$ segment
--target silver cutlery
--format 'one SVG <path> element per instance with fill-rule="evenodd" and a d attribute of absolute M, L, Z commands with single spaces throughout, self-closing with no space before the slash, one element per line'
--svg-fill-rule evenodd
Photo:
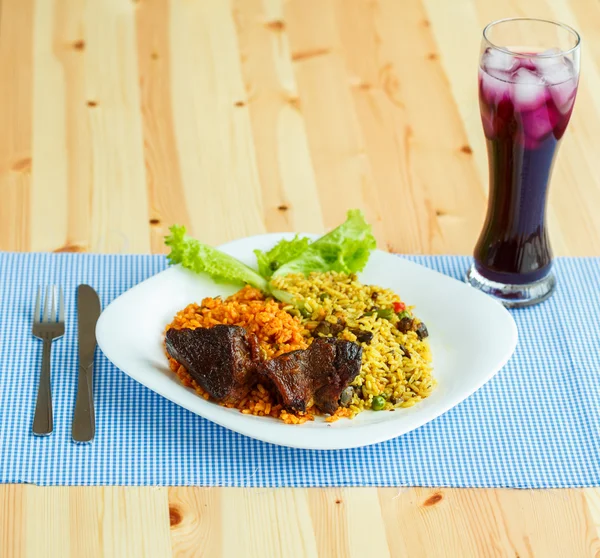
<path fill-rule="evenodd" d="M 54 284 L 45 288 L 45 294 L 42 293 L 43 289 L 39 286 L 37 293 L 33 323 L 32 334 L 43 342 L 42 364 L 32 431 L 36 435 L 43 436 L 51 434 L 53 430 L 52 398 L 51 389 L 51 349 L 53 341 L 63 336 L 65 331 L 64 318 L 64 296 L 62 288 L 58 289 Z M 58 291 L 58 305 L 57 302 L 57 289 Z M 44 301 L 42 306 L 42 296 Z"/>
<path fill-rule="evenodd" d="M 95 433 L 95 414 L 93 396 L 93 367 L 96 344 L 95 327 L 101 312 L 101 305 L 97 294 L 93 288 L 88 285 L 79 285 L 77 295 L 78 330 L 79 358 L 78 387 L 72 425 L 72 439 L 77 442 L 89 442 L 93 440 Z"/>

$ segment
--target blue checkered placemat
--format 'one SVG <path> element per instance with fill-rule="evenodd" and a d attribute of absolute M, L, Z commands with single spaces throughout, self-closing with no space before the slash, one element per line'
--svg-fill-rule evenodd
<path fill-rule="evenodd" d="M 98 350 L 95 374 L 97 433 L 92 445 L 76 445 L 69 437 L 77 383 L 77 353 L 75 299 L 77 284 L 88 283 L 97 289 L 104 307 L 122 292 L 166 267 L 164 256 L 143 256 L 0 253 L 0 482 L 51 485 L 179 485 L 271 487 L 278 486 L 378 486 L 401 485 L 469 487 L 517 487 L 522 488 L 599 486 L 600 478 L 600 259 L 558 259 L 555 266 L 559 287 L 555 295 L 545 304 L 513 312 L 521 339 L 512 361 L 491 381 L 457 407 L 424 426 L 397 439 L 365 448 L 340 451 L 305 451 L 269 445 L 226 430 L 166 400 L 132 380 L 109 363 Z M 67 324 L 65 337 L 53 347 L 54 434 L 46 438 L 34 437 L 31 430 L 42 344 L 30 336 L 32 310 L 37 284 L 60 283 L 66 290 Z M 410 259 L 457 278 L 462 278 L 470 258 L 414 256 Z"/>

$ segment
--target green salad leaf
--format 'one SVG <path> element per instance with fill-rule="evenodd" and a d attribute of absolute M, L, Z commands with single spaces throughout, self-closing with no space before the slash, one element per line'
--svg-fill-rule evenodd
<path fill-rule="evenodd" d="M 165 237 L 165 244 L 171 249 L 167 257 L 171 264 L 178 264 L 197 273 L 206 273 L 218 280 L 248 284 L 270 294 L 282 302 L 293 305 L 301 311 L 304 309 L 304 300 L 290 293 L 272 288 L 270 281 L 272 277 L 296 273 L 307 274 L 314 271 L 319 272 L 335 271 L 347 273 L 355 273 L 361 271 L 366 264 L 371 252 L 376 246 L 376 241 L 371 232 L 371 228 L 359 210 L 349 210 L 345 222 L 330 232 L 311 243 L 310 239 L 296 237 L 291 240 L 282 240 L 270 250 L 266 252 L 255 250 L 259 272 L 249 267 L 235 258 L 188 236 L 185 227 L 180 225 L 173 225 L 170 229 L 171 234 Z"/>
<path fill-rule="evenodd" d="M 174 225 L 169 229 L 172 233 L 165 238 L 165 243 L 171 250 L 167 257 L 171 264 L 180 264 L 184 267 L 198 273 L 205 272 L 214 278 L 228 281 L 245 283 L 266 292 L 268 291 L 268 285 L 266 280 L 254 270 L 244 264 L 235 258 L 216 249 L 202 243 L 186 235 L 186 227 L 179 225 Z"/>
<path fill-rule="evenodd" d="M 314 271 L 319 272 L 334 271 L 348 273 L 355 273 L 360 271 L 365 267 L 371 252 L 376 246 L 376 240 L 372 234 L 370 225 L 366 222 L 361 210 L 350 210 L 344 223 L 312 243 L 297 257 L 280 266 L 273 274 L 273 276 L 282 276 L 293 273 L 300 273 L 307 274 Z"/>
<path fill-rule="evenodd" d="M 282 240 L 276 244 L 273 248 L 266 252 L 259 250 L 254 250 L 257 260 L 258 270 L 261 275 L 266 278 L 270 278 L 277 269 L 283 265 L 296 258 L 306 250 L 310 243 L 310 239 L 305 237 L 301 238 L 297 235 L 291 240 Z"/>

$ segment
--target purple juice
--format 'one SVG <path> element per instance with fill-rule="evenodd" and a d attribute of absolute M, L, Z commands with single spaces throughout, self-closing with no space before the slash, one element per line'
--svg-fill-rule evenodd
<path fill-rule="evenodd" d="M 553 261 L 546 228 L 546 206 L 548 186 L 556 151 L 570 118 L 576 94 L 578 77 L 570 60 L 561 56 L 520 58 L 501 51 L 489 49 L 483 56 L 479 74 L 479 95 L 482 121 L 487 144 L 490 172 L 490 189 L 486 221 L 474 251 L 475 267 L 479 273 L 489 280 L 505 284 L 522 285 L 542 279 L 549 273 Z"/>

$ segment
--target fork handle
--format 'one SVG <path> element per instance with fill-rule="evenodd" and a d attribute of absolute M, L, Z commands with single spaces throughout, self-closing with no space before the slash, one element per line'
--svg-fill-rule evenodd
<path fill-rule="evenodd" d="M 52 399 L 51 388 L 51 351 L 52 339 L 43 339 L 43 345 L 42 366 L 40 376 L 33 426 L 33 432 L 35 435 L 44 436 L 51 434 L 53 430 Z"/>

